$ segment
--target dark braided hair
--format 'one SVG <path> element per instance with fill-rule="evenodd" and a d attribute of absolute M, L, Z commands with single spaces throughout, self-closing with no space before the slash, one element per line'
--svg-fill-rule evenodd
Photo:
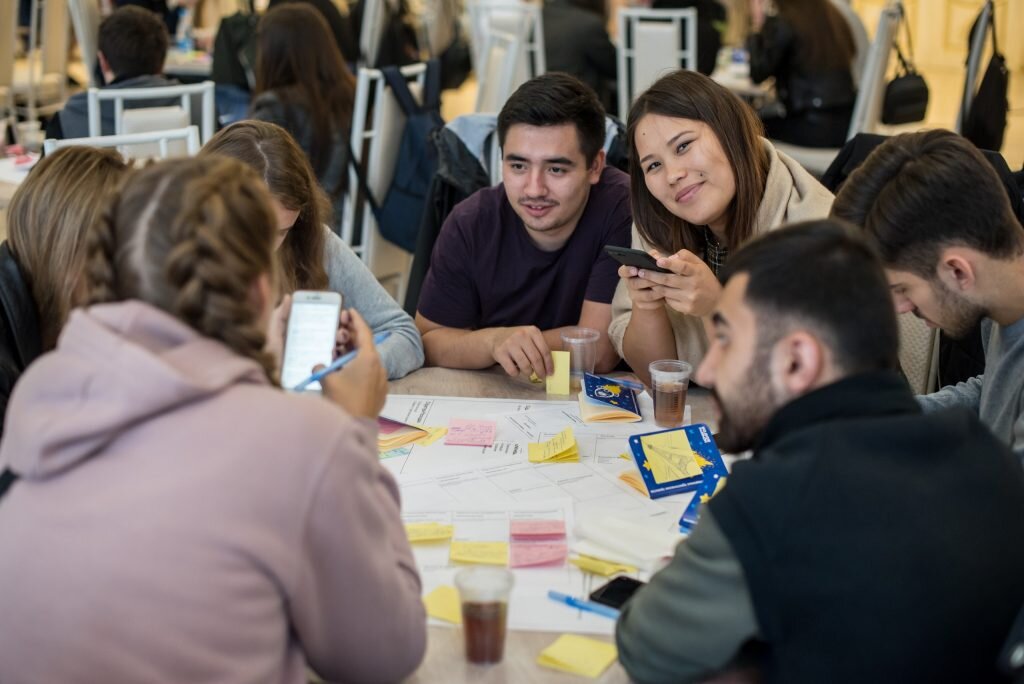
<path fill-rule="evenodd" d="M 225 158 L 169 160 L 134 173 L 87 237 L 85 276 L 88 305 L 136 298 L 168 312 L 209 338 L 217 339 L 242 356 L 256 360 L 273 380 L 275 363 L 264 351 L 265 335 L 260 324 L 261 312 L 252 296 L 252 285 L 264 274 L 274 275 L 273 251 L 276 222 L 266 188 L 255 172 L 240 162 Z"/>

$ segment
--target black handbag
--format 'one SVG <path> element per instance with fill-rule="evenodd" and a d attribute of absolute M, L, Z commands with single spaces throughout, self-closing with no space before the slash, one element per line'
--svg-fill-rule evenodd
<path fill-rule="evenodd" d="M 916 69 L 913 62 L 913 51 L 909 26 L 902 15 L 900 19 L 906 30 L 909 59 L 905 58 L 898 44 L 898 40 L 893 40 L 899 63 L 896 76 L 886 86 L 882 107 L 881 120 L 884 124 L 895 125 L 910 123 L 924 120 L 927 109 L 929 94 L 927 83 Z"/>
<path fill-rule="evenodd" d="M 998 51 L 994 21 L 994 7 L 992 11 L 988 28 L 992 37 L 992 55 L 962 126 L 962 135 L 981 149 L 999 151 L 1003 143 L 1009 108 L 1007 96 L 1009 83 L 1009 73 L 1004 56 Z"/>

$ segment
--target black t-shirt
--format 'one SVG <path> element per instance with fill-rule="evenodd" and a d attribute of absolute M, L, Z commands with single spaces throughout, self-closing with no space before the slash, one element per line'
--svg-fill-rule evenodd
<path fill-rule="evenodd" d="M 446 220 L 434 248 L 430 269 L 424 282 L 418 310 L 426 318 L 445 327 L 472 329 L 533 324 L 543 330 L 578 324 L 583 300 L 610 304 L 619 279 L 617 275 L 618 264 L 603 252 L 604 245 L 630 246 L 631 218 L 628 175 L 607 166 L 591 192 L 578 224 L 563 248 L 549 253 L 536 247 L 508 200 L 503 184 L 481 190 L 456 206 Z"/>

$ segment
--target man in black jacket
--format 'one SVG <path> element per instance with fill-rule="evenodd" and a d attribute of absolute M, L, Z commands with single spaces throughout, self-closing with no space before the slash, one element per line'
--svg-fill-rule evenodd
<path fill-rule="evenodd" d="M 728 451 L 754 450 L 752 459 L 737 464 L 725 488 L 705 506 L 699 523 L 668 565 L 625 606 L 617 631 L 620 660 L 638 683 L 696 681 L 736 664 L 738 656 L 755 651 L 766 682 L 976 682 L 997 680 L 995 661 L 1024 597 L 1024 476 L 1014 456 L 969 412 L 960 409 L 924 415 L 896 371 L 898 335 L 887 283 L 877 256 L 849 227 L 834 221 L 819 221 L 771 232 L 732 255 L 723 276 L 724 290 L 712 318 L 713 341 L 695 379 L 712 390 L 720 413 L 719 446 Z"/>

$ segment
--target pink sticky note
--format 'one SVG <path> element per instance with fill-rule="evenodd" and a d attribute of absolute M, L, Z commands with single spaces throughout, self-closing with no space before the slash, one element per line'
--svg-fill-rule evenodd
<path fill-rule="evenodd" d="M 450 421 L 448 432 L 445 441 L 446 445 L 489 447 L 493 445 L 495 439 L 497 426 L 496 421 L 459 419 L 455 418 Z"/>
<path fill-rule="evenodd" d="M 511 520 L 510 525 L 510 537 L 514 540 L 544 540 L 561 539 L 566 536 L 564 520 Z"/>
<path fill-rule="evenodd" d="M 514 543 L 510 544 L 509 567 L 513 568 L 522 567 L 542 567 L 563 565 L 567 557 L 567 543 L 563 542 L 540 542 Z"/>

